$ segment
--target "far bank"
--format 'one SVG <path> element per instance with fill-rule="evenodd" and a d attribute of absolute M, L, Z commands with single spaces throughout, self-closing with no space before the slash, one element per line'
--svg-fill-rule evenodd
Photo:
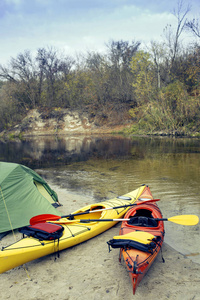
<path fill-rule="evenodd" d="M 63 135 L 82 135 L 105 134 L 121 134 L 126 136 L 133 135 L 147 135 L 160 136 L 183 137 L 200 137 L 200 132 L 192 130 L 190 132 L 179 129 L 175 130 L 152 130 L 139 125 L 141 124 L 135 121 L 133 117 L 132 118 L 127 109 L 122 112 L 119 112 L 120 116 L 114 111 L 110 110 L 104 115 L 103 111 L 98 113 L 91 113 L 91 111 L 77 110 L 55 108 L 53 109 L 33 109 L 28 111 L 26 116 L 22 119 L 20 123 L 0 133 L 0 138 L 4 139 L 23 138 L 34 136 Z"/>

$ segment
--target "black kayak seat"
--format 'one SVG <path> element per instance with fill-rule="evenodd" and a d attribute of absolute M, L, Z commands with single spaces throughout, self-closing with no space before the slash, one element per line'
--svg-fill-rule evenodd
<path fill-rule="evenodd" d="M 158 226 L 158 222 L 152 218 L 147 217 L 143 216 L 133 216 L 133 218 L 132 216 L 128 222 L 129 225 L 145 227 L 156 227 Z"/>

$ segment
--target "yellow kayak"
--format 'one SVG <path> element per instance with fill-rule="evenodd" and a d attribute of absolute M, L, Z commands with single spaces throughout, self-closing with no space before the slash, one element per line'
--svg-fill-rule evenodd
<path fill-rule="evenodd" d="M 58 239 L 54 240 L 43 240 L 26 236 L 14 243 L 6 247 L 3 247 L 0 253 L 0 273 L 1 273 L 33 260 L 47 255 L 76 245 L 96 236 L 115 225 L 118 222 L 100 222 L 96 221 L 96 222 L 83 223 L 79 222 L 80 216 L 78 216 L 72 221 L 66 218 L 59 219 L 58 223 L 62 225 L 64 228 L 62 236 Z M 74 212 L 73 214 L 80 213 L 88 211 L 92 211 L 92 218 L 99 219 L 120 219 L 131 206 L 121 207 L 122 208 L 111 209 L 112 208 L 125 205 L 132 204 L 138 199 L 146 187 L 147 186 L 143 185 L 135 190 L 122 196 L 117 197 L 113 199 L 86 206 Z M 81 219 L 90 219 L 91 213 L 81 215 Z M 102 209 L 109 209 L 109 210 L 98 211 Z"/>

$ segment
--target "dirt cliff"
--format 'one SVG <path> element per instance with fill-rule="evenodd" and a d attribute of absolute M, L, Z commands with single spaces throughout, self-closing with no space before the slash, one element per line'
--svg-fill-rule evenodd
<path fill-rule="evenodd" d="M 0 133 L 1 136 L 9 135 L 16 136 L 20 136 L 51 135 L 84 134 L 107 133 L 123 131 L 121 130 L 126 127 L 130 127 L 130 121 L 127 117 L 127 121 L 123 122 L 118 122 L 115 115 L 107 116 L 106 117 L 102 116 L 100 117 L 94 116 L 90 113 L 81 111 L 66 109 L 62 109 L 56 108 L 50 110 L 34 109 L 29 111 L 26 116 L 21 122 L 9 130 L 5 132 Z"/>

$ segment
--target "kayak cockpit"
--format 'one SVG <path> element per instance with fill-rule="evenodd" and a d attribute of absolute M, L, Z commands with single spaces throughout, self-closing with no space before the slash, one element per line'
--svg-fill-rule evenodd
<path fill-rule="evenodd" d="M 132 226 L 150 227 L 157 227 L 158 225 L 158 221 L 155 220 L 151 210 L 147 209 L 138 209 L 134 215 L 132 216 L 130 216 L 130 220 L 127 223 Z"/>
<path fill-rule="evenodd" d="M 128 221 L 128 224 L 134 226 L 150 227 L 157 227 L 158 225 L 156 220 L 146 217 L 140 216 L 138 217 L 134 217 L 129 220 L 131 221 Z"/>
<path fill-rule="evenodd" d="M 99 205 L 97 206 L 94 205 L 90 207 L 91 208 L 85 211 L 82 211 L 82 210 L 75 212 L 79 214 L 80 215 L 74 216 L 73 215 L 73 219 L 90 219 L 92 215 L 92 220 L 93 219 L 98 219 L 102 218 L 102 217 L 104 213 L 104 211 L 98 211 L 103 209 L 106 207 L 102 206 Z M 91 213 L 92 210 L 92 214 Z M 81 214 L 82 213 L 84 214 Z"/>

